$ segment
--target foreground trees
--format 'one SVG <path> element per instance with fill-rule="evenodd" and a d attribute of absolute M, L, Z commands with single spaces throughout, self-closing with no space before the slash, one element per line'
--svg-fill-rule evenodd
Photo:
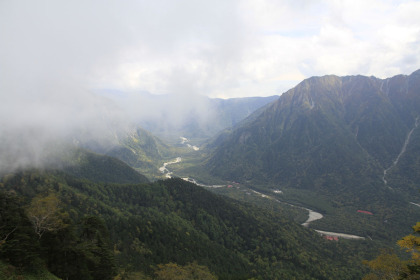
<path fill-rule="evenodd" d="M 43 234 L 47 231 L 57 231 L 65 227 L 66 225 L 63 220 L 66 218 L 66 214 L 60 211 L 60 202 L 58 198 L 54 193 L 51 193 L 46 196 L 39 195 L 33 198 L 27 210 L 27 215 L 34 227 L 35 233 L 41 238 Z"/>
<path fill-rule="evenodd" d="M 60 201 L 55 194 L 51 193 L 45 196 L 37 196 L 33 198 L 29 206 L 25 210 L 23 198 L 11 193 L 0 192 L 0 260 L 17 268 L 21 271 L 35 271 L 42 270 L 46 266 L 50 272 L 63 279 L 111 280 L 116 273 L 114 259 L 108 232 L 103 220 L 95 216 L 85 216 L 78 222 L 72 221 L 64 210 L 60 208 Z"/>
<path fill-rule="evenodd" d="M 14 266 L 20 268 L 26 267 L 32 269 L 36 264 L 38 259 L 39 245 L 38 239 L 29 220 L 25 214 L 24 209 L 20 206 L 21 202 L 17 196 L 10 193 L 4 193 L 0 192 L 0 236 L 1 240 L 0 251 L 0 259 L 4 260 Z"/>
<path fill-rule="evenodd" d="M 188 279 L 206 272 L 204 268 L 190 272 L 188 264 L 195 263 L 205 267 L 220 279 L 317 279 L 361 279 L 363 272 L 361 264 L 366 246 L 376 245 L 369 241 L 332 243 L 324 240 L 318 235 L 287 219 L 280 212 L 267 210 L 218 196 L 181 179 L 172 179 L 149 184 L 117 185 L 80 180 L 60 174 L 45 174 L 23 173 L 0 179 L 0 190 L 16 193 L 16 205 L 24 220 L 31 242 L 27 242 L 28 246 L 17 237 L 13 218 L 0 233 L 6 240 L 2 247 L 13 241 L 23 246 L 22 252 L 33 252 L 40 261 L 36 267 L 49 271 L 63 279 L 112 279 L 114 272 L 114 256 L 120 272 L 117 279 L 141 279 L 161 277 L 180 272 L 182 277 Z M 36 206 L 39 217 L 52 215 L 63 227 L 47 227 L 40 237 L 27 215 L 31 204 Z M 107 231 L 101 220 L 107 225 L 113 245 L 110 250 Z M 9 265 L 8 254 L 3 254 L 0 262 Z M 29 246 L 39 246 L 36 250 L 31 251 Z M 55 194 L 59 199 L 58 203 L 51 194 Z M 175 265 L 157 265 L 171 263 Z"/>
<path fill-rule="evenodd" d="M 418 223 L 413 227 L 414 233 L 403 238 L 402 240 L 398 241 L 398 245 L 403 248 L 405 248 L 407 252 L 411 253 L 411 260 L 407 264 L 407 269 L 403 272 L 402 277 L 404 279 L 420 279 L 420 222 L 416 222 Z"/>
<path fill-rule="evenodd" d="M 411 259 L 407 261 L 400 260 L 395 253 L 389 252 L 382 252 L 376 259 L 369 261 L 365 261 L 365 264 L 371 269 L 371 273 L 365 276 L 362 280 L 397 279 L 420 279 L 420 222 L 416 222 L 418 223 L 413 227 L 414 233 L 407 236 L 397 242 L 397 244 L 411 254 Z"/>

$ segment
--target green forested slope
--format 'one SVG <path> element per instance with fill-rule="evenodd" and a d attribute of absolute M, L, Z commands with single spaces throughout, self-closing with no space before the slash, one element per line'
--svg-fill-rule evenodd
<path fill-rule="evenodd" d="M 148 179 L 143 175 L 134 170 L 125 163 L 115 158 L 109 156 L 97 154 L 83 149 L 74 149 L 68 153 L 68 157 L 62 160 L 63 169 L 65 172 L 78 178 L 85 179 L 95 182 L 122 183 L 135 183 L 148 182 Z"/>
<path fill-rule="evenodd" d="M 309 78 L 284 94 L 274 103 L 252 120 L 223 135 L 223 139 L 215 140 L 218 144 L 203 167 L 211 174 L 225 179 L 256 184 L 270 184 L 277 187 L 312 190 L 324 195 L 333 195 L 340 203 L 357 202 L 358 206 L 368 205 L 371 201 L 373 193 L 383 194 L 377 197 L 388 195 L 389 188 L 382 179 L 383 171 L 390 166 L 400 152 L 408 133 L 413 127 L 416 119 L 420 114 L 420 70 L 409 76 L 398 76 L 383 80 L 372 77 L 355 76 L 347 77 L 327 76 Z M 420 154 L 414 141 L 410 141 L 407 148 L 412 154 L 405 153 L 402 158 Z M 392 188 L 401 189 L 404 185 L 404 181 L 394 182 Z M 412 159 L 407 170 L 414 170 L 416 159 Z M 412 171 L 410 177 L 416 176 Z"/>
<path fill-rule="evenodd" d="M 23 209 L 38 194 L 54 193 L 59 199 L 62 214 L 66 216 L 68 227 L 47 234 L 39 240 L 40 251 L 33 249 L 35 255 L 51 266 L 53 271 L 60 271 L 65 274 L 68 270 L 59 268 L 59 261 L 69 262 L 68 266 L 80 266 L 80 262 L 54 257 L 54 254 L 82 255 L 89 259 L 84 250 L 78 251 L 87 240 L 82 233 L 87 215 L 93 215 L 105 221 L 108 230 L 101 229 L 100 224 L 89 222 L 90 227 L 105 237 L 109 231 L 110 241 L 118 267 L 153 274 L 153 268 L 156 264 L 173 262 L 182 265 L 194 262 L 206 266 L 221 279 L 247 279 L 253 277 L 260 279 L 352 279 L 360 278 L 361 272 L 360 261 L 364 252 L 359 249 L 366 241 L 332 243 L 324 240 L 316 233 L 286 219 L 279 214 L 264 210 L 212 194 L 197 186 L 179 179 L 172 179 L 151 184 L 131 185 L 99 184 L 87 181 L 83 181 L 58 173 L 45 173 L 29 172 L 6 176 L 2 179 L 1 191 L 14 191 L 21 198 L 19 206 Z M 60 246 L 59 240 L 73 240 L 74 245 Z M 107 263 L 103 260 L 91 264 L 97 268 Z M 12 234 L 5 243 L 21 238 Z M 50 248 L 50 253 L 44 253 L 46 248 Z M 98 244 L 96 248 L 106 248 Z M 105 249 L 101 254 L 107 256 Z M 75 275 L 68 279 L 76 279 Z"/>
<path fill-rule="evenodd" d="M 148 175 L 149 178 L 154 178 L 161 174 L 158 170 L 163 159 L 173 155 L 172 148 L 167 145 L 147 131 L 138 127 L 132 132 L 120 138 L 119 144 L 106 151 L 105 153 L 110 156 L 120 159 L 135 169 L 140 171 L 144 174 Z"/>

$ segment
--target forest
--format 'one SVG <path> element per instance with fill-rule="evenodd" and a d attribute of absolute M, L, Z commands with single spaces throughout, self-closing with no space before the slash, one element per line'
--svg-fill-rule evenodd
<path fill-rule="evenodd" d="M 56 171 L 41 171 L 35 170 L 3 176 L 1 183 L 1 225 L 0 232 L 2 240 L 0 253 L 2 278 L 17 274 L 28 275 L 51 274 L 62 279 L 129 279 L 134 276 L 155 279 L 166 279 L 160 276 L 175 270 L 187 273 L 199 272 L 222 279 L 359 279 L 368 270 L 362 263 L 362 259 L 372 259 L 380 246 L 374 240 L 329 242 L 311 230 L 303 227 L 281 214 L 247 203 L 220 196 L 181 179 L 170 179 L 153 183 L 127 184 L 97 183 Z M 367 252 L 363 249 L 370 246 L 372 250 Z"/>

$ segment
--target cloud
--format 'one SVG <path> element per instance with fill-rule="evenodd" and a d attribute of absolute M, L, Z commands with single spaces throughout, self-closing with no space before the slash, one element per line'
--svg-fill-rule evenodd
<path fill-rule="evenodd" d="M 328 74 L 347 75 L 361 74 L 366 75 L 373 75 L 383 78 L 402 73 L 409 74 L 418 68 L 415 57 L 419 57 L 419 44 L 414 44 L 419 40 L 420 22 L 411 11 L 417 11 L 419 2 L 413 1 L 312 1 L 308 6 L 306 1 L 298 2 L 304 9 L 291 5 L 283 7 L 284 3 L 279 5 L 270 1 L 265 1 L 269 4 L 256 15 L 254 21 L 261 24 L 258 30 L 266 30 L 258 37 L 260 45 L 253 51 L 261 56 L 253 61 L 254 69 L 263 69 L 267 71 L 261 75 L 256 75 L 261 83 L 265 83 L 268 77 L 287 75 L 287 72 L 299 73 L 305 77 Z M 274 15 L 283 15 L 286 10 L 288 15 L 283 19 Z M 264 18 L 268 14 L 268 19 L 257 20 L 259 17 Z M 282 83 L 279 78 L 279 87 Z"/>
<path fill-rule="evenodd" d="M 208 112 L 195 96 L 200 94 L 216 97 L 231 97 L 280 94 L 310 76 L 327 74 L 350 75 L 356 74 L 373 75 L 384 78 L 401 73 L 408 74 L 418 68 L 420 48 L 420 1 L 349 0 L 339 1 L 274 0 L 200 1 L 191 0 L 121 1 L 110 0 L 96 1 L 5 0 L 0 2 L 0 127 L 5 150 L 14 138 L 28 139 L 27 150 L 41 150 L 50 139 L 65 139 L 77 133 L 87 139 L 92 139 L 114 129 L 128 126 L 129 122 L 154 113 L 151 104 L 133 96 L 126 108 L 119 107 L 99 89 L 115 89 L 132 92 L 145 91 L 155 94 L 173 94 L 178 102 L 173 105 L 186 110 L 193 106 L 200 107 L 202 112 Z M 173 113 L 171 119 L 183 119 L 185 115 Z"/>
<path fill-rule="evenodd" d="M 238 96 L 271 95 L 280 89 L 285 91 L 304 78 L 314 75 L 336 74 L 341 75 L 361 74 L 378 76 L 383 78 L 401 73 L 408 74 L 417 69 L 417 64 L 404 58 L 418 57 L 419 21 L 413 11 L 418 11 L 418 1 L 265 1 L 232 1 L 222 5 L 219 1 L 196 4 L 186 1 L 176 5 L 169 5 L 163 10 L 148 8 L 149 18 L 158 18 L 160 23 L 148 25 L 148 32 L 140 27 L 138 33 L 145 39 L 125 50 L 124 58 L 113 71 L 108 73 L 106 80 L 114 80 L 114 86 L 127 89 L 139 89 L 157 93 L 191 92 L 214 96 Z M 186 87 L 179 87 L 181 73 Z M 285 77 L 292 77 L 291 72 L 296 78 L 293 83 Z"/>
<path fill-rule="evenodd" d="M 297 77 L 334 73 L 339 75 L 358 74 L 375 75 L 381 77 L 415 71 L 417 66 L 402 57 L 418 56 L 418 45 L 420 25 L 417 15 L 419 10 L 419 1 L 275 1 L 271 0 L 257 1 L 171 1 L 165 0 L 151 1 L 90 1 L 86 3 L 79 1 L 18 1 L 2 1 L 2 33 L 7 40 L 3 48 L 8 57 L 5 72 L 9 72 L 9 66 L 26 70 L 18 76 L 30 80 L 61 79 L 83 81 L 87 86 L 100 88 L 109 87 L 130 90 L 143 90 L 158 94 L 188 91 L 211 96 L 250 95 L 271 95 L 264 83 L 276 80 L 281 88 L 285 76 L 295 73 Z M 256 93 L 248 90 L 249 83 L 256 83 L 266 90 Z M 179 75 L 186 82 L 187 88 L 179 88 Z"/>

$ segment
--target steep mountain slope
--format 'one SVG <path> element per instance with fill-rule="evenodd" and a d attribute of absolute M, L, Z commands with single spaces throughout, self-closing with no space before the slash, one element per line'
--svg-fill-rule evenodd
<path fill-rule="evenodd" d="M 163 159 L 171 155 L 171 147 L 162 142 L 161 140 L 142 128 L 138 127 L 130 133 L 119 137 L 119 144 L 114 146 L 110 149 L 103 151 L 107 155 L 120 159 L 135 169 L 142 173 L 148 175 L 151 179 L 158 175 L 159 171 L 158 170 Z"/>
<path fill-rule="evenodd" d="M 271 96 L 267 97 L 252 97 L 242 98 L 220 99 L 210 99 L 211 105 L 215 113 L 216 117 L 214 121 L 214 125 L 215 127 L 211 129 L 211 136 L 214 136 L 215 134 L 223 129 L 234 126 L 257 110 L 278 99 L 278 96 Z"/>
<path fill-rule="evenodd" d="M 133 169 L 125 163 L 120 160 L 109 156 L 97 154 L 83 149 L 76 149 L 68 152 L 68 157 L 63 160 L 63 166 L 62 170 L 67 173 L 78 178 L 85 179 L 95 182 L 122 183 L 141 183 L 148 182 L 147 178 Z"/>
<path fill-rule="evenodd" d="M 170 139 L 169 135 L 172 135 L 172 139 L 176 138 L 177 135 L 184 135 L 188 138 L 191 138 L 199 144 L 203 144 L 216 135 L 225 129 L 229 129 L 237 125 L 255 112 L 261 110 L 267 106 L 272 102 L 278 99 L 278 96 L 271 96 L 267 97 L 250 97 L 242 98 L 220 99 L 203 99 L 203 101 L 206 105 L 202 106 L 206 112 L 203 116 L 202 112 L 192 112 L 179 127 L 172 127 L 162 134 L 162 131 L 157 131 L 155 129 L 162 130 L 159 126 L 150 127 L 151 131 L 156 131 L 156 133 L 167 139 Z"/>
<path fill-rule="evenodd" d="M 408 76 L 398 76 L 383 80 L 372 77 L 357 76 L 345 77 L 329 76 L 309 78 L 284 94 L 250 122 L 246 122 L 224 137 L 205 165 L 212 175 L 243 182 L 266 183 L 279 187 L 311 189 L 324 194 L 332 194 L 341 203 L 349 203 L 349 197 L 360 204 L 368 204 L 372 193 L 378 192 L 388 197 L 388 187 L 382 179 L 384 170 L 389 167 L 399 154 L 408 134 L 415 124 L 415 120 L 420 114 L 420 70 Z M 420 152 L 416 149 L 415 155 L 411 162 L 415 162 Z M 409 150 L 415 147 L 412 140 L 407 146 Z M 399 183 L 393 187 L 400 187 Z"/>
<path fill-rule="evenodd" d="M 128 106 L 127 111 L 133 110 L 133 105 L 136 112 L 131 112 L 134 116 L 132 121 L 137 124 L 131 130 L 121 131 L 110 130 L 105 137 L 105 144 L 92 141 L 84 142 L 75 138 L 79 146 L 97 153 L 104 154 L 120 159 L 152 180 L 160 179 L 163 174 L 158 170 L 164 162 L 179 156 L 188 156 L 192 152 L 184 142 L 188 141 L 191 147 L 202 143 L 224 128 L 234 125 L 271 101 L 276 100 L 278 96 L 225 99 L 213 99 L 202 96 L 194 96 L 191 101 L 187 96 L 185 101 L 179 100 L 178 96 L 167 95 L 159 96 L 143 93 L 132 95 L 119 92 L 108 92 L 110 98 L 121 106 Z M 154 135 L 159 135 L 165 142 Z M 141 106 L 141 111 L 135 106 Z"/>
<path fill-rule="evenodd" d="M 177 94 L 156 95 L 145 92 L 138 92 L 134 93 L 111 91 L 101 92 L 114 101 L 122 108 L 126 111 L 131 112 L 131 116 L 138 125 L 155 135 L 171 143 L 178 143 L 180 137 L 192 138 L 198 141 L 212 137 L 221 130 L 234 125 L 251 114 L 254 111 L 277 99 L 279 96 L 235 98 L 228 99 L 210 98 L 196 94 L 185 95 Z"/>
<path fill-rule="evenodd" d="M 11 191 L 25 198 L 16 201 L 30 201 L 37 194 L 55 194 L 61 201 L 62 213 L 73 221 L 66 222 L 76 225 L 86 215 L 100 216 L 107 224 L 113 247 L 120 269 L 127 266 L 148 273 L 153 273 L 153 266 L 162 263 L 175 262 L 181 265 L 194 261 L 209 268 L 222 279 L 248 279 L 252 277 L 260 279 L 357 279 L 361 276 L 360 258 L 364 253 L 360 246 L 371 246 L 375 243 L 365 241 L 334 243 L 324 240 L 314 232 L 286 219 L 279 213 L 271 212 L 213 194 L 197 186 L 179 179 L 172 179 L 151 184 L 133 185 L 98 184 L 80 180 L 58 173 L 23 172 L 6 176 L 0 181 L 2 191 Z M 79 263 L 70 257 L 66 258 L 66 253 L 70 256 L 78 247 L 65 246 L 61 248 L 57 244 L 56 252 L 65 263 L 67 273 L 72 271 L 71 266 Z M 46 237 L 57 243 L 69 237 L 70 227 L 65 227 L 55 232 L 47 233 Z M 19 237 L 12 233 L 6 242 L 19 242 Z M 50 258 L 49 251 L 45 251 L 43 257 Z M 42 253 L 33 249 L 34 256 Z M 41 238 L 41 246 L 48 246 Z"/>
<path fill-rule="evenodd" d="M 200 139 L 212 137 L 221 130 L 233 126 L 250 115 L 256 110 L 264 106 L 277 99 L 279 96 L 272 96 L 268 97 L 253 97 L 243 98 L 221 99 L 213 99 L 204 97 L 198 98 L 191 103 L 190 107 L 181 106 L 183 112 L 172 112 L 173 117 L 177 122 L 171 121 L 171 114 L 165 110 L 166 114 L 168 115 L 166 119 L 155 118 L 142 121 L 141 124 L 144 128 L 164 139 L 172 140 L 176 140 L 181 136 L 189 138 Z M 172 97 L 165 97 L 161 102 L 163 105 L 168 103 L 167 108 L 180 101 L 171 101 Z"/>

